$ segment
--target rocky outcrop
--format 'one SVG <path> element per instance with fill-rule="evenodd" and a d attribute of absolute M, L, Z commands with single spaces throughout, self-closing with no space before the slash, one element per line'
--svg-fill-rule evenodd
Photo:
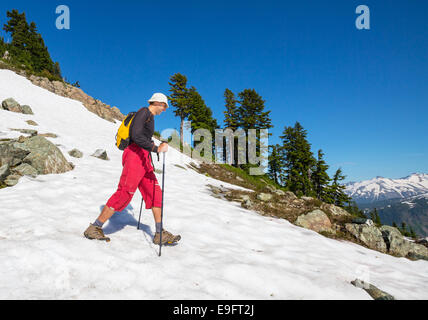
<path fill-rule="evenodd" d="M 329 213 L 333 216 L 338 217 L 352 217 L 350 216 L 352 215 L 342 208 L 336 206 L 332 204 L 322 203 L 321 207 L 319 208 L 325 212 Z"/>
<path fill-rule="evenodd" d="M 387 247 L 384 241 L 383 236 L 381 232 L 377 227 L 364 224 L 347 223 L 345 226 L 346 230 L 351 233 L 354 237 L 364 243 L 368 247 L 375 250 L 385 253 L 387 252 Z"/>
<path fill-rule="evenodd" d="M 381 232 L 387 247 L 388 252 L 394 255 L 401 257 L 406 257 L 410 250 L 410 242 L 403 237 L 401 233 L 397 228 L 390 226 L 382 226 L 380 229 Z"/>
<path fill-rule="evenodd" d="M 20 138 L 0 143 L 0 182 L 8 186 L 12 186 L 16 184 L 21 176 L 27 175 L 34 176 L 42 174 L 48 174 L 63 173 L 72 170 L 73 166 L 66 159 L 58 148 L 52 143 L 45 138 L 40 136 L 25 137 L 21 136 Z"/>
<path fill-rule="evenodd" d="M 273 194 L 265 193 L 261 193 L 257 195 L 257 199 L 263 201 L 267 201 L 271 200 L 273 196 L 271 195 Z"/>
<path fill-rule="evenodd" d="M 46 78 L 32 75 L 27 78 L 36 85 L 52 92 L 58 95 L 79 101 L 90 111 L 98 115 L 98 116 L 111 122 L 115 122 L 115 119 L 121 121 L 124 119 L 124 115 L 121 114 L 120 110 L 116 107 L 112 107 L 88 95 L 79 88 L 75 87 L 64 82 L 56 81 L 51 81 Z"/>
<path fill-rule="evenodd" d="M 328 232 L 333 233 L 332 226 L 331 222 L 328 217 L 323 211 L 317 209 L 313 211 L 306 214 L 300 215 L 297 219 L 295 223 L 297 225 L 318 232 Z"/>
<path fill-rule="evenodd" d="M 68 154 L 73 157 L 77 158 L 81 158 L 83 157 L 83 153 L 77 149 L 74 149 L 70 151 L 69 150 Z"/>
<path fill-rule="evenodd" d="M 108 158 L 106 150 L 101 149 L 97 149 L 94 154 L 90 155 L 92 156 L 103 160 L 109 160 L 109 158 Z"/>
<path fill-rule="evenodd" d="M 395 298 L 391 295 L 379 289 L 373 285 L 365 282 L 359 279 L 355 279 L 357 280 L 351 281 L 351 282 L 355 287 L 363 289 L 375 300 L 395 300 Z"/>

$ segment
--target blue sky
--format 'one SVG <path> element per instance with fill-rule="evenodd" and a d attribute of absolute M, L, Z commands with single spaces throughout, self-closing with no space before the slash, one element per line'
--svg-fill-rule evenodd
<path fill-rule="evenodd" d="M 428 141 L 426 132 L 428 113 L 428 2 L 424 1 L 351 1 L 304 1 L 156 1 L 35 1 L 16 1 L 0 3 L 0 24 L 5 24 L 7 10 L 15 9 L 26 12 L 28 20 L 36 23 L 45 40 L 53 59 L 60 62 L 63 75 L 71 82 L 79 81 L 84 91 L 108 104 L 118 106 L 124 114 L 146 105 L 153 92 L 169 93 L 168 78 L 176 72 L 186 75 L 190 84 L 196 87 L 221 125 L 223 120 L 224 102 L 223 94 L 226 87 L 236 94 L 246 88 L 254 88 L 266 101 L 266 109 L 270 110 L 273 126 L 270 143 L 278 143 L 284 127 L 299 121 L 307 131 L 313 152 L 323 148 L 331 176 L 340 165 L 347 177 L 346 181 L 358 181 L 380 176 L 395 178 L 403 177 L 415 172 L 428 172 Z M 71 30 L 59 30 L 55 28 L 56 7 L 62 4 L 68 5 L 71 13 Z M 360 3 L 370 7 L 370 30 L 358 30 L 355 25 L 356 15 L 355 10 Z M 179 128 L 179 121 L 170 110 L 156 120 L 157 129 Z"/>

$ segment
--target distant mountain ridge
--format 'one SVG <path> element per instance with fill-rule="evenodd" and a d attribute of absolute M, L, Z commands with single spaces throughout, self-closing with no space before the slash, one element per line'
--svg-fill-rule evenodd
<path fill-rule="evenodd" d="M 406 177 L 398 179 L 392 179 L 381 177 L 377 177 L 372 179 L 359 182 L 353 182 L 347 183 L 345 193 L 350 196 L 357 204 L 359 208 L 367 212 L 376 208 L 381 219 L 382 223 L 390 225 L 394 222 L 398 224 L 405 222 L 408 226 L 413 228 L 419 235 L 428 236 L 428 174 L 422 173 L 414 173 Z"/>
<path fill-rule="evenodd" d="M 370 180 L 367 180 L 359 182 L 351 182 L 347 183 L 345 192 L 358 204 L 369 204 L 374 202 L 395 199 L 403 199 L 428 193 L 428 174 L 424 173 L 414 173 L 406 177 L 397 179 L 384 178 L 379 176 Z"/>

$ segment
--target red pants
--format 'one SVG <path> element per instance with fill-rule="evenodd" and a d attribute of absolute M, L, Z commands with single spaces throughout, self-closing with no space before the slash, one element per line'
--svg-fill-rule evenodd
<path fill-rule="evenodd" d="M 135 144 L 132 144 L 124 150 L 122 161 L 123 169 L 117 191 L 111 196 L 106 205 L 116 211 L 121 211 L 126 208 L 132 199 L 137 188 L 138 188 L 146 204 L 146 209 L 150 209 L 153 207 L 161 207 L 162 201 L 162 191 L 154 174 L 149 151 L 143 149 Z"/>

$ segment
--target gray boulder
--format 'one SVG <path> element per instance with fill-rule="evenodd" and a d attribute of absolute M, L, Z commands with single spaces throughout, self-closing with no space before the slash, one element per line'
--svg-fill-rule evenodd
<path fill-rule="evenodd" d="M 108 158 L 106 150 L 98 149 L 97 149 L 94 154 L 90 155 L 92 156 L 103 160 L 109 160 L 109 158 Z"/>
<path fill-rule="evenodd" d="M 38 125 L 35 121 L 31 120 L 27 120 L 27 122 L 26 120 L 27 124 L 34 126 L 38 126 Z"/>
<path fill-rule="evenodd" d="M 371 219 L 361 218 L 354 218 L 353 220 L 352 218 L 352 223 L 355 224 L 364 224 L 370 226 L 374 226 L 374 224 L 372 220 Z"/>
<path fill-rule="evenodd" d="M 395 298 L 391 295 L 379 289 L 373 285 L 365 282 L 359 279 L 355 279 L 357 280 L 351 281 L 351 282 L 355 287 L 363 289 L 375 300 L 395 300 Z"/>
<path fill-rule="evenodd" d="M 4 182 L 7 186 L 11 187 L 17 184 L 19 180 L 22 177 L 19 175 L 15 174 L 13 175 L 9 175 L 4 181 Z"/>
<path fill-rule="evenodd" d="M 323 211 L 317 209 L 306 214 L 300 215 L 297 219 L 295 223 L 296 225 L 318 232 L 329 232 L 333 233 L 332 226 L 331 222 L 328 217 Z"/>
<path fill-rule="evenodd" d="M 267 201 L 271 200 L 273 196 L 272 194 L 265 193 L 261 193 L 257 195 L 257 199 L 263 201 Z"/>
<path fill-rule="evenodd" d="M 321 208 L 320 206 L 321 210 L 322 210 L 329 213 L 333 216 L 340 217 L 349 217 L 352 215 L 345 210 L 332 204 L 322 203 Z"/>
<path fill-rule="evenodd" d="M 7 163 L 5 164 L 4 165 L 0 167 L 0 182 L 4 180 L 10 173 L 9 165 Z"/>
<path fill-rule="evenodd" d="M 428 247 L 427 249 L 424 245 L 415 243 L 414 242 L 410 242 L 410 248 L 407 256 L 412 259 L 420 259 L 427 260 L 428 262 Z"/>
<path fill-rule="evenodd" d="M 22 111 L 21 107 L 18 102 L 17 102 L 12 98 L 7 98 L 9 99 L 5 99 L 2 103 L 2 106 L 4 110 L 6 110 L 14 112 L 22 113 Z"/>
<path fill-rule="evenodd" d="M 26 105 L 22 105 L 24 106 L 21 106 L 22 113 L 24 114 L 28 114 L 32 115 L 34 114 L 30 106 Z"/>
<path fill-rule="evenodd" d="M 253 202 L 249 199 L 244 200 L 242 203 L 241 201 L 241 206 L 246 209 L 252 209 L 254 206 Z"/>
<path fill-rule="evenodd" d="M 13 141 L 0 143 L 0 166 L 7 164 L 11 167 L 15 166 L 20 164 L 25 157 L 31 152 L 29 151 L 14 147 L 13 145 L 15 141 L 13 140 L 11 140 Z"/>
<path fill-rule="evenodd" d="M 68 154 L 73 157 L 77 158 L 81 158 L 83 157 L 83 153 L 77 149 L 74 149 L 70 151 L 69 150 Z"/>
<path fill-rule="evenodd" d="M 411 246 L 409 241 L 404 238 L 399 230 L 395 227 L 383 225 L 380 229 L 381 232 L 387 247 L 388 252 L 391 254 L 402 257 L 406 257 L 410 250 Z"/>
<path fill-rule="evenodd" d="M 14 168 L 11 170 L 14 174 L 22 176 L 27 175 L 34 177 L 36 177 L 38 173 L 38 171 L 30 165 L 26 163 L 23 163 L 18 166 Z"/>
<path fill-rule="evenodd" d="M 35 136 L 27 139 L 22 142 L 15 142 L 12 144 L 14 148 L 23 150 L 28 152 L 28 154 L 22 161 L 30 165 L 37 170 L 38 174 L 49 174 L 64 173 L 73 169 L 62 153 L 54 144 L 45 138 L 40 136 Z"/>
<path fill-rule="evenodd" d="M 279 196 L 284 196 L 286 193 L 283 191 L 278 189 L 274 191 L 275 194 Z"/>
<path fill-rule="evenodd" d="M 345 226 L 346 230 L 352 234 L 353 236 L 361 241 L 370 248 L 381 252 L 386 253 L 387 251 L 387 247 L 382 235 L 382 233 L 377 227 L 364 224 L 347 223 Z"/>

